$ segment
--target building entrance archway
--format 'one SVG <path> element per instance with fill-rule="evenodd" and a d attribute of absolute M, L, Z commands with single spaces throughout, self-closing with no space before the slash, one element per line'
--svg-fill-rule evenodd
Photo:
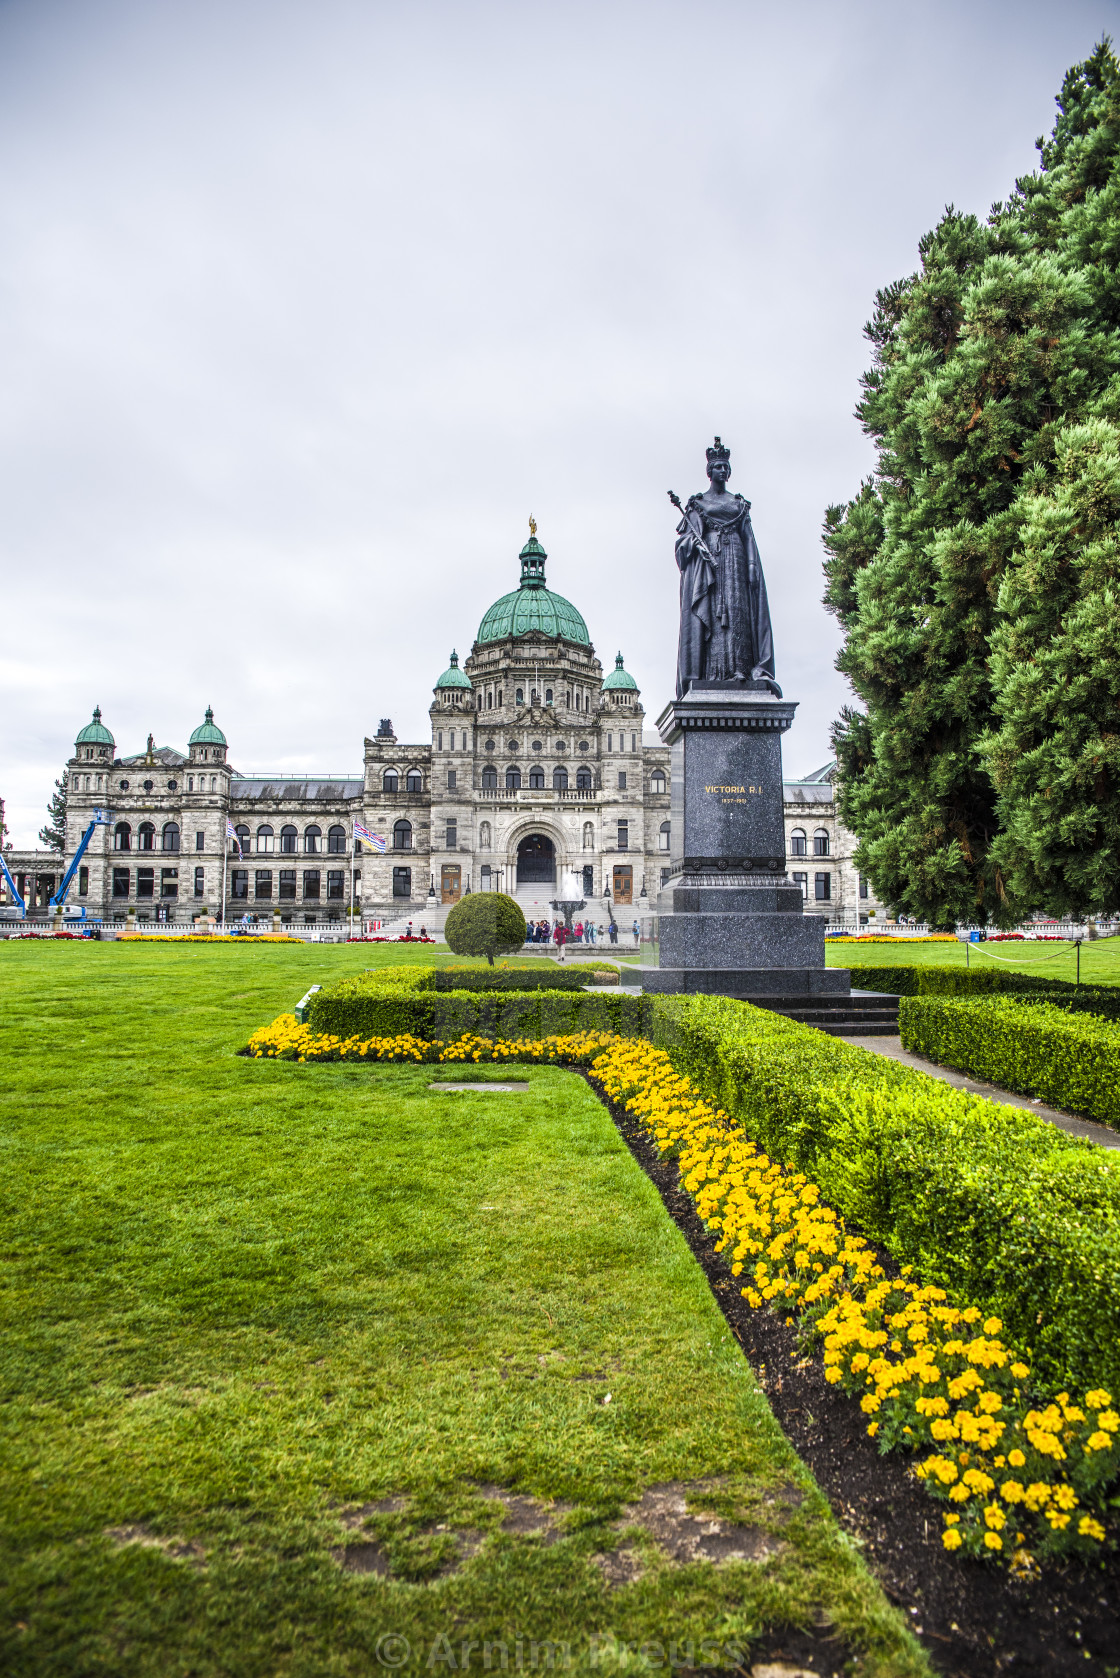
<path fill-rule="evenodd" d="M 520 841 L 517 851 L 517 886 L 542 883 L 556 883 L 556 863 L 554 842 L 544 834 L 532 833 Z"/>

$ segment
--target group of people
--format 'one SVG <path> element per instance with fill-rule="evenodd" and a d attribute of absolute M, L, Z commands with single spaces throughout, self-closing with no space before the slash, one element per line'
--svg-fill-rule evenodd
<path fill-rule="evenodd" d="M 528 923 L 526 939 L 527 943 L 552 944 L 562 950 L 569 943 L 592 945 L 605 942 L 615 945 L 619 942 L 620 929 L 617 922 L 612 919 L 607 927 L 588 921 L 576 920 L 570 929 L 562 919 L 551 924 L 547 919 Z M 640 923 L 635 918 L 631 928 L 634 946 L 639 947 L 641 934 Z"/>

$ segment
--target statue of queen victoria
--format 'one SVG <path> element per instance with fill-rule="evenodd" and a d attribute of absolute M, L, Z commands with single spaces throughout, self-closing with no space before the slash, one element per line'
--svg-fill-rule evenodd
<path fill-rule="evenodd" d="M 781 690 L 776 683 L 771 625 L 764 577 L 750 519 L 750 501 L 726 490 L 730 471 L 730 453 L 718 436 L 706 451 L 709 490 L 690 497 L 685 506 L 670 492 L 671 499 L 681 512 L 675 552 L 680 574 L 680 630 L 676 697 L 682 698 L 694 685 L 763 686 L 781 699 Z"/>

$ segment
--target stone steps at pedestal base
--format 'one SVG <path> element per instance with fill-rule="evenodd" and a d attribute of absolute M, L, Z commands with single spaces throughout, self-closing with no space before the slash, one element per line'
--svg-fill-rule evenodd
<path fill-rule="evenodd" d="M 743 999 L 803 1024 L 815 1027 L 830 1035 L 849 1037 L 899 1035 L 898 1017 L 899 997 L 891 994 L 853 990 L 849 995 L 834 998 L 818 997 L 810 999 L 755 996 Z"/>

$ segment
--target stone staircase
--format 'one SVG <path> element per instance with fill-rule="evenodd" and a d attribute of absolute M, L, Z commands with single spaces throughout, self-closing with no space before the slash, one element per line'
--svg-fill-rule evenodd
<path fill-rule="evenodd" d="M 814 1026 L 830 1035 L 847 1037 L 899 1035 L 898 1018 L 899 999 L 898 995 L 853 989 L 847 996 L 792 997 L 753 996 L 745 999 L 757 1006 L 768 1009 L 803 1024 Z"/>

